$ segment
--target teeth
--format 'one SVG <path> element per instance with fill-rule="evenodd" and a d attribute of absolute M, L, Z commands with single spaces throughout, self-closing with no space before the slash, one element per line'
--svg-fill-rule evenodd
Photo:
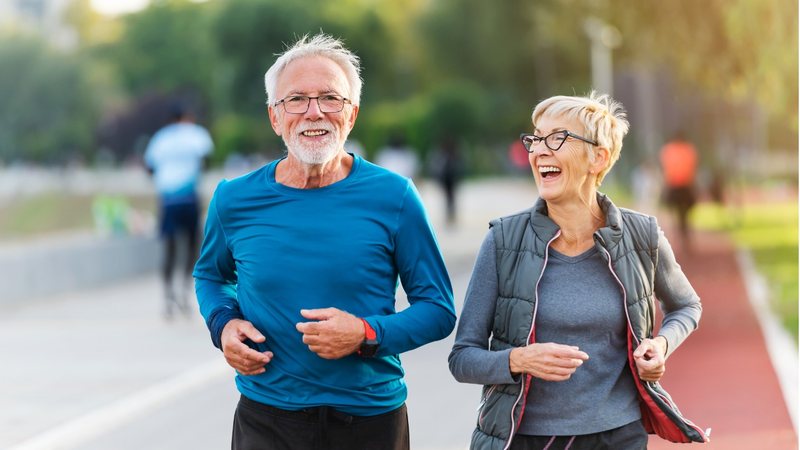
<path fill-rule="evenodd" d="M 322 135 L 327 134 L 327 130 L 306 130 L 301 133 L 305 136 L 318 136 Z"/>
<path fill-rule="evenodd" d="M 561 172 L 561 169 L 557 167 L 551 166 L 542 166 L 540 167 L 539 168 L 539 172 L 542 173 L 548 173 L 552 172 L 557 173 Z"/>

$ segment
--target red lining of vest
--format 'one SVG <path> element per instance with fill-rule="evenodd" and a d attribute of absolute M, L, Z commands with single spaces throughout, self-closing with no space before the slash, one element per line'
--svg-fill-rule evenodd
<path fill-rule="evenodd" d="M 642 384 L 632 355 L 634 350 L 632 343 L 632 337 L 630 332 L 628 332 L 628 359 L 630 368 L 635 380 L 635 384 L 639 393 L 641 414 L 642 414 L 642 423 L 646 431 L 650 434 L 654 433 L 662 438 L 671 442 L 682 443 L 689 443 L 693 441 L 687 436 L 683 432 L 659 407 L 653 400 Z"/>

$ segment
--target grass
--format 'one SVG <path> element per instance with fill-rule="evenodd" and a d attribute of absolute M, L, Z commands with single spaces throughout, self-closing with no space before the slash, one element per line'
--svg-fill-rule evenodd
<path fill-rule="evenodd" d="M 783 201 L 754 204 L 747 204 L 736 211 L 727 210 L 711 204 L 699 204 L 692 213 L 692 224 L 698 228 L 727 232 L 738 246 L 748 249 L 752 254 L 757 270 L 766 278 L 769 289 L 769 300 L 771 308 L 780 320 L 787 331 L 798 341 L 798 207 L 796 199 Z"/>
<path fill-rule="evenodd" d="M 30 237 L 53 232 L 70 231 L 93 229 L 95 225 L 93 210 L 94 196 L 68 194 L 56 192 L 15 199 L 0 205 L 0 240 L 7 240 Z M 117 197 L 134 209 L 149 211 L 155 211 L 155 199 L 139 197 Z"/>

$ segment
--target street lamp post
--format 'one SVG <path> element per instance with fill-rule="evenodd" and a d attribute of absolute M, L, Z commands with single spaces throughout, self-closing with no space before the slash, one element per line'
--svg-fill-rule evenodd
<path fill-rule="evenodd" d="M 614 27 L 594 17 L 590 17 L 584 20 L 584 31 L 590 40 L 591 46 L 591 64 L 592 84 L 594 89 L 606 94 L 613 95 L 613 77 L 612 50 L 621 44 L 622 38 L 620 32 Z"/>

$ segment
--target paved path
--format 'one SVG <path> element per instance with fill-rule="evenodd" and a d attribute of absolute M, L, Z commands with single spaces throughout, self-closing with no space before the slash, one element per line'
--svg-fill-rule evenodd
<path fill-rule="evenodd" d="M 678 259 L 702 299 L 704 312 L 699 327 L 668 361 L 667 371 L 662 383 L 679 405 L 682 413 L 702 428 L 712 428 L 711 442 L 702 448 L 710 449 L 743 450 L 772 449 L 788 450 L 797 448 L 797 437 L 781 393 L 780 386 L 765 346 L 762 331 L 747 297 L 747 290 L 730 241 L 724 235 L 704 233 L 697 236 L 692 257 L 677 251 Z M 672 444 L 657 438 L 651 438 L 651 449 L 677 448 L 678 444 Z"/>
<path fill-rule="evenodd" d="M 198 315 L 166 324 L 160 317 L 160 292 L 157 277 L 148 276 L 102 288 L 58 295 L 45 301 L 0 308 L 0 449 L 83 449 L 213 450 L 228 447 L 232 410 L 236 400 L 230 370 L 211 346 L 204 326 Z M 714 431 L 708 449 L 796 449 L 796 438 L 760 330 L 746 297 L 746 292 L 730 243 L 719 235 L 704 235 L 692 257 L 677 255 L 705 303 L 700 329 L 670 358 L 664 383 L 687 417 Z M 474 423 L 479 387 L 455 383 L 447 370 L 446 359 L 452 337 L 403 355 L 410 392 L 409 401 L 413 450 L 461 450 L 466 448 Z M 459 227 L 447 228 L 443 225 L 441 198 L 435 187 L 423 185 L 421 191 L 437 229 L 453 281 L 457 307 L 460 311 L 474 256 L 487 228 L 488 219 L 527 207 L 535 197 L 531 182 L 510 180 L 464 185 Z M 650 448 L 658 450 L 677 446 L 653 437 Z"/>

